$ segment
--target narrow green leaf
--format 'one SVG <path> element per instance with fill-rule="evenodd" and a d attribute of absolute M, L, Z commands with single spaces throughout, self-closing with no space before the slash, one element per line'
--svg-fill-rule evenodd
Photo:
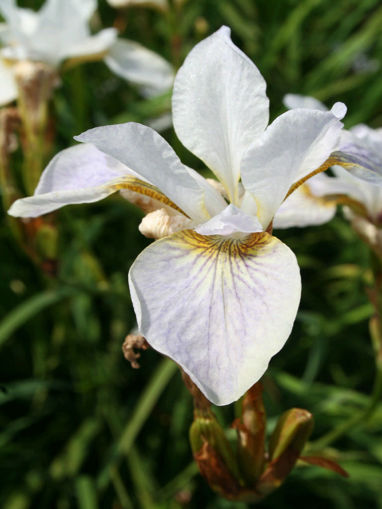
<path fill-rule="evenodd" d="M 95 485 L 93 479 L 88 476 L 83 475 L 78 478 L 75 485 L 78 502 L 78 509 L 97 509 L 98 507 L 97 497 Z"/>
<path fill-rule="evenodd" d="M 74 290 L 70 288 L 62 288 L 58 290 L 51 290 L 40 293 L 31 297 L 15 308 L 0 322 L 0 348 L 9 339 L 13 332 L 26 323 L 30 319 L 37 314 L 48 307 L 74 294 Z"/>
<path fill-rule="evenodd" d="M 97 481 L 98 487 L 101 489 L 105 489 L 110 479 L 110 467 L 117 463 L 122 455 L 127 455 L 142 427 L 148 417 L 161 394 L 168 383 L 179 367 L 171 360 L 165 357 L 161 362 L 151 378 L 136 407 L 134 412 L 125 427 L 109 462 L 100 474 Z"/>

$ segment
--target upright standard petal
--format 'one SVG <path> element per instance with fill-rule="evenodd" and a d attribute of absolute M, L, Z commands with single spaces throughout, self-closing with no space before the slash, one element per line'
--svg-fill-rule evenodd
<path fill-rule="evenodd" d="M 30 35 L 27 42 L 27 48 L 31 58 L 35 60 L 41 60 L 55 66 L 59 64 L 66 56 L 66 50 L 69 46 L 73 46 L 85 39 L 89 37 L 90 33 L 88 26 L 88 19 L 90 14 L 94 9 L 94 0 L 87 0 L 79 2 L 76 0 L 47 0 L 38 13 L 38 22 L 36 28 Z"/>
<path fill-rule="evenodd" d="M 11 28 L 14 35 L 30 34 L 33 33 L 37 25 L 38 19 L 38 14 L 31 9 L 21 8 L 17 7 L 15 0 L 2 0 L 0 3 L 0 14 L 5 18 L 7 25 Z"/>
<path fill-rule="evenodd" d="M 2 0 L 0 3 L 0 14 L 2 14 L 6 21 L 8 30 L 1 33 L 1 38 L 4 43 L 10 46 L 2 49 L 2 52 L 11 58 L 15 56 L 16 59 L 21 58 L 27 58 L 27 48 L 30 36 L 32 36 L 35 32 L 38 24 L 39 16 L 36 12 L 30 9 L 22 8 L 17 7 L 15 0 Z"/>
<path fill-rule="evenodd" d="M 258 216 L 265 229 L 267 227 L 293 184 L 306 177 L 324 164 L 331 154 L 338 146 L 341 129 L 343 125 L 333 113 L 306 109 L 295 109 L 287 112 L 280 116 L 268 127 L 263 136 L 254 142 L 245 155 L 242 162 L 242 180 L 245 187 L 255 198 L 258 209 Z"/>
<path fill-rule="evenodd" d="M 232 203 L 237 204 L 237 185 L 240 174 L 240 162 L 243 154 L 256 137 L 260 135 L 268 124 L 269 112 L 269 102 L 266 96 L 266 84 L 258 69 L 249 58 L 234 45 L 230 38 L 230 31 L 226 26 L 195 46 L 178 72 L 174 83 L 173 102 L 173 119 L 175 130 L 181 142 L 213 171 L 224 185 Z"/>
<path fill-rule="evenodd" d="M 44 21 L 51 21 L 51 20 L 61 16 L 63 24 L 69 25 L 71 21 L 77 21 L 73 18 L 78 17 L 84 22 L 87 22 L 97 8 L 97 0 L 80 0 L 82 1 L 74 0 L 46 0 L 39 12 Z"/>
<path fill-rule="evenodd" d="M 280 350 L 290 334 L 299 303 L 301 287 L 299 270 L 295 256 L 289 248 L 274 237 L 264 233 L 250 235 L 244 241 L 216 236 L 202 236 L 191 230 L 186 230 L 155 242 L 140 254 L 130 270 L 129 281 L 133 303 L 140 331 L 154 348 L 178 362 L 208 398 L 217 405 L 224 405 L 235 401 L 262 376 L 268 365 L 270 358 Z"/>
<path fill-rule="evenodd" d="M 75 2 L 75 7 L 85 21 L 88 21 L 91 17 L 97 8 L 97 0 L 82 0 L 79 2 Z"/>
<path fill-rule="evenodd" d="M 150 95 L 158 95 L 167 91 L 172 87 L 174 76 L 174 70 L 171 65 L 163 57 L 135 42 L 123 39 L 118 39 L 111 47 L 105 59 L 105 62 L 113 72 L 131 83 L 142 86 L 151 91 Z"/>
<path fill-rule="evenodd" d="M 17 87 L 11 67 L 4 63 L 0 57 L 0 106 L 6 105 L 16 99 L 18 95 Z"/>
<path fill-rule="evenodd" d="M 158 188 L 175 203 L 191 218 L 199 222 L 205 221 L 225 208 L 226 204 L 223 198 L 205 180 L 195 176 L 195 172 L 183 165 L 171 147 L 160 135 L 150 128 L 136 123 L 128 123 L 94 128 L 76 137 L 78 141 L 94 144 L 98 149 L 120 161 L 137 174 Z M 208 196 L 213 196 L 214 200 L 206 199 L 208 190 Z"/>
<path fill-rule="evenodd" d="M 322 111 L 328 111 L 328 108 L 320 101 L 313 97 L 296 94 L 286 94 L 283 99 L 284 105 L 289 109 L 294 109 L 298 108 L 303 109 L 314 109 Z"/>

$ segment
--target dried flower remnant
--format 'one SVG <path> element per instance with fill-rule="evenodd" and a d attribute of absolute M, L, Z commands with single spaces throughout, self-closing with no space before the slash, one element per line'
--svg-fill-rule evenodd
<path fill-rule="evenodd" d="M 146 350 L 150 347 L 147 342 L 143 336 L 139 334 L 130 334 L 126 336 L 126 337 L 123 343 L 122 348 L 123 354 L 126 360 L 130 362 L 132 368 L 138 369 L 140 366 L 137 360 L 140 358 L 141 354 L 135 350 Z"/>
<path fill-rule="evenodd" d="M 9 213 L 16 216 L 38 216 L 70 203 L 92 202 L 124 189 L 152 198 L 183 217 L 184 223 L 179 225 L 180 230 L 156 241 L 140 254 L 130 270 L 129 285 L 140 332 L 152 347 L 175 360 L 191 378 L 208 399 L 219 405 L 228 404 L 237 399 L 262 376 L 270 360 L 283 346 L 291 331 L 300 299 L 301 283 L 296 257 L 288 247 L 271 234 L 273 218 L 287 195 L 314 174 L 333 164 L 332 153 L 337 150 L 346 107 L 338 104 L 329 112 L 303 110 L 286 112 L 268 126 L 269 108 L 265 82 L 256 66 L 231 42 L 229 29 L 225 27 L 195 46 L 176 75 L 173 97 L 173 121 L 179 140 L 212 170 L 224 189 L 224 195 L 196 172 L 183 165 L 166 141 L 150 128 L 132 123 L 95 128 L 77 137 L 84 144 L 61 152 L 48 165 L 33 196 L 16 202 Z"/>

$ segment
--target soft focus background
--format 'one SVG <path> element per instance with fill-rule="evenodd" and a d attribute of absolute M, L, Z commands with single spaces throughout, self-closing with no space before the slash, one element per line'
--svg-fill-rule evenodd
<path fill-rule="evenodd" d="M 218 499 L 196 471 L 188 442 L 188 430 L 192 417 L 192 401 L 173 365 L 152 351 L 142 353 L 140 370 L 133 370 L 121 354 L 123 338 L 135 325 L 127 283 L 127 270 L 139 252 L 150 242 L 137 232 L 141 213 L 117 195 L 95 205 L 67 207 L 58 213 L 60 244 L 57 277 L 52 277 L 33 263 L 16 244 L 4 215 L 0 227 L 1 272 L 0 283 L 0 506 L 6 509 L 186 508 L 243 509 L 248 505 Z M 267 81 L 272 118 L 283 111 L 282 96 L 290 92 L 313 95 L 330 106 L 339 99 L 348 105 L 347 128 L 362 121 L 373 127 L 382 126 L 382 6 L 380 0 L 285 0 L 281 2 L 262 0 L 173 0 L 167 13 L 143 7 L 117 11 L 101 0 L 93 28 L 116 25 L 123 35 L 156 51 L 178 66 L 195 43 L 225 24 L 231 26 L 233 39 L 257 65 Z M 294 331 L 283 351 L 272 362 L 263 383 L 270 430 L 279 414 L 291 406 L 305 407 L 316 416 L 313 440 L 351 416 L 364 404 L 373 384 L 374 361 L 368 333 L 368 319 L 372 310 L 363 289 L 370 278 L 368 253 L 340 214 L 329 224 L 321 227 L 275 232 L 296 252 L 303 274 L 303 296 Z M 334 444 L 341 464 L 350 474 L 349 480 L 315 467 L 296 468 L 283 487 L 258 505 L 262 508 L 382 509 L 382 404 L 364 428 L 355 428 Z M 73 144 L 72 137 L 90 127 L 132 120 L 144 123 L 169 109 L 170 96 L 144 100 L 134 88 L 112 74 L 103 63 L 89 63 L 66 71 L 52 105 L 57 141 L 54 152 Z M 201 163 L 184 150 L 171 128 L 163 133 L 185 163 L 202 171 Z M 233 408 L 218 408 L 216 414 L 226 425 L 233 419 Z M 19 1 L 20 6 L 38 8 L 42 1 Z"/>

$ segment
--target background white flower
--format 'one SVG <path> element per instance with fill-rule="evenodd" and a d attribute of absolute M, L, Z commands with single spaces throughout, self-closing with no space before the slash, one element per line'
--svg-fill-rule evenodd
<path fill-rule="evenodd" d="M 6 65 L 8 64 L 0 58 L 0 105 L 7 104 L 11 102 L 16 99 L 18 94 L 16 80 L 15 80 L 13 71 L 10 65 Z"/>
<path fill-rule="evenodd" d="M 372 222 L 379 222 L 382 214 L 382 129 L 372 129 L 362 124 L 353 127 L 348 130 L 342 130 L 340 144 L 338 150 L 334 155 L 341 166 L 333 166 L 334 178 L 321 174 L 314 177 L 302 186 L 282 204 L 275 218 L 274 224 L 275 228 L 282 228 L 323 224 L 331 219 L 335 215 L 337 203 L 346 203 L 346 197 L 353 201 L 353 206 L 364 212 Z M 284 98 L 284 104 L 289 108 L 311 109 L 321 111 L 328 111 L 327 107 L 315 98 L 293 94 L 287 94 Z"/>
<path fill-rule="evenodd" d="M 2 58 L 11 63 L 23 60 L 40 61 L 57 68 L 63 61 L 83 61 L 103 58 L 112 71 L 123 78 L 143 88 L 147 95 L 156 95 L 171 89 L 174 73 L 171 65 L 159 55 L 135 42 L 124 39 L 117 39 L 117 31 L 113 28 L 104 29 L 94 35 L 90 34 L 88 23 L 97 6 L 96 0 L 47 0 L 38 12 L 16 6 L 15 0 L 0 0 L 0 12 L 7 22 L 0 28 L 0 39 L 3 44 L 0 54 Z M 10 68 L 3 65 L 0 69 L 2 77 L 7 73 L 7 87 L 0 85 L 0 104 L 5 104 L 17 96 L 17 91 L 11 77 Z"/>

